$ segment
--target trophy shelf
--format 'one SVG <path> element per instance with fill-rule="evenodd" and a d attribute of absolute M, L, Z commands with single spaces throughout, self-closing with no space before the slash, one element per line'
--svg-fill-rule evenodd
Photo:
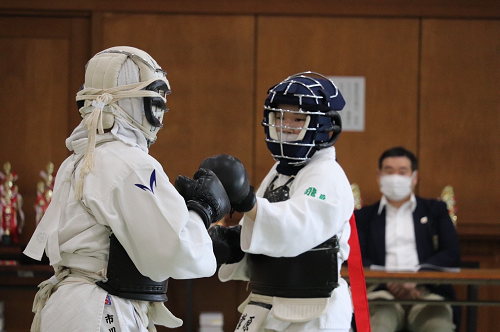
<path fill-rule="evenodd" d="M 38 284 L 52 276 L 54 272 L 52 266 L 49 266 L 45 256 L 41 263 L 22 254 L 23 247 L 16 245 L 10 246 L 0 246 L 0 289 L 12 289 L 16 288 L 21 289 L 36 289 Z"/>

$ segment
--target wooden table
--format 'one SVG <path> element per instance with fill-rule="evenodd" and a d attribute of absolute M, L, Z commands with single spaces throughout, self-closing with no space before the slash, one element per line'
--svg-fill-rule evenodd
<path fill-rule="evenodd" d="M 418 284 L 462 284 L 467 285 L 467 299 L 464 301 L 456 300 L 452 301 L 448 300 L 438 302 L 442 304 L 449 304 L 453 305 L 466 306 L 466 314 L 467 320 L 466 331 L 471 332 L 475 332 L 477 328 L 477 306 L 500 306 L 500 300 L 488 301 L 478 300 L 478 287 L 484 285 L 500 285 L 500 269 L 461 269 L 460 272 L 443 272 L 433 271 L 411 272 L 392 272 L 371 270 L 365 268 L 364 273 L 367 284 L 372 284 L 392 282 L 414 282 Z M 429 303 L 436 303 L 436 301 L 422 300 L 370 300 L 370 303 L 377 304 L 386 304 L 389 302 L 404 304 Z M 342 268 L 342 276 L 347 280 L 349 279 L 347 268 Z"/>
<path fill-rule="evenodd" d="M 0 266 L 0 289 L 36 289 L 38 284 L 50 278 L 54 273 L 52 266 L 46 265 L 22 265 L 4 266 Z"/>
<path fill-rule="evenodd" d="M 478 300 L 478 287 L 485 285 L 500 285 L 500 269 L 463 269 L 459 272 L 438 272 L 434 271 L 416 272 L 395 272 L 377 271 L 368 269 L 364 269 L 365 279 L 368 284 L 394 282 L 414 282 L 420 284 L 460 284 L 467 285 L 467 300 L 441 301 L 437 302 L 440 304 L 449 304 L 453 305 L 466 306 L 466 331 L 473 332 L 477 331 L 477 306 L 500 306 L 500 300 L 490 301 Z M 5 289 L 35 289 L 39 283 L 49 278 L 53 275 L 53 267 L 46 265 L 38 265 L 33 265 L 0 266 L 0 288 Z M 436 303 L 436 301 L 422 300 L 370 300 L 370 303 L 377 304 L 386 304 L 390 302 L 405 304 L 426 303 Z M 344 279 L 349 280 L 348 269 L 343 267 L 341 273 Z"/>

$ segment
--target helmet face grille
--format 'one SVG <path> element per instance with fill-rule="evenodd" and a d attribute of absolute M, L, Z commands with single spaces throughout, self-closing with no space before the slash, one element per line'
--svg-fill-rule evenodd
<path fill-rule="evenodd" d="M 144 112 L 148 123 L 153 127 L 158 128 L 162 128 L 162 120 L 164 112 L 168 111 L 166 104 L 166 96 L 171 93 L 170 87 L 163 80 L 159 80 L 155 81 L 146 87 L 145 90 L 153 91 L 158 93 L 160 95 L 157 97 L 144 97 Z"/>
<path fill-rule="evenodd" d="M 308 161 L 317 150 L 333 145 L 341 131 L 340 115 L 336 112 L 345 106 L 345 102 L 339 90 L 332 81 L 323 75 L 311 72 L 305 72 L 293 75 L 269 89 L 264 108 L 264 118 L 262 124 L 265 130 L 267 146 L 275 160 L 292 165 L 301 165 Z M 308 120 L 304 127 L 289 127 L 276 125 L 275 114 L 279 114 L 281 119 L 288 114 L 297 114 L 306 115 Z M 295 141 L 284 140 L 283 129 L 300 129 L 300 133 Z"/>

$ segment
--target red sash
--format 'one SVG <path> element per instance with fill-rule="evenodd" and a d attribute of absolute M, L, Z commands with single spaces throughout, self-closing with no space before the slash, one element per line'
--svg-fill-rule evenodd
<path fill-rule="evenodd" d="M 367 299 L 366 284 L 364 275 L 361 255 L 355 218 L 354 214 L 350 217 L 351 235 L 348 243 L 350 246 L 350 254 L 348 260 L 348 268 L 351 291 L 355 315 L 357 332 L 371 332 L 370 323 L 368 304 Z"/>

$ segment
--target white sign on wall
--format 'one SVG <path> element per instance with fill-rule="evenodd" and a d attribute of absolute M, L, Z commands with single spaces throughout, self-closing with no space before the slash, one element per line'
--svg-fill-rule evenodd
<path fill-rule="evenodd" d="M 342 120 L 342 131 L 364 131 L 365 121 L 365 77 L 357 76 L 353 77 L 347 76 L 329 76 L 328 78 L 332 80 L 341 92 L 346 102 L 346 105 L 343 110 L 339 112 Z"/>

